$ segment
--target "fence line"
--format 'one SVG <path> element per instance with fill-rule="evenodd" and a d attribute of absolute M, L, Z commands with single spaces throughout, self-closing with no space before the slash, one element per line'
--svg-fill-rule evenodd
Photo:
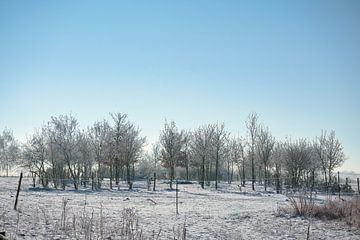
<path fill-rule="evenodd" d="M 281 177 L 279 178 L 259 178 L 254 180 L 258 183 L 255 187 L 259 190 L 259 187 L 264 187 L 264 181 L 267 181 L 269 189 L 278 193 L 290 191 L 295 191 L 304 190 L 328 193 L 335 193 L 342 192 L 342 194 L 352 193 L 356 193 L 360 194 L 359 177 L 355 181 L 351 181 L 347 178 L 342 182 L 340 178 L 340 185 L 337 181 L 333 181 L 328 185 L 321 181 L 316 181 L 300 179 L 299 185 L 295 186 L 291 184 L 292 177 Z M 76 182 L 79 189 L 90 189 L 95 190 L 108 189 L 114 189 L 127 186 L 126 180 L 120 179 L 117 185 L 114 178 L 111 185 L 109 177 L 100 179 L 96 178 L 82 179 L 62 178 L 56 179 L 48 178 L 46 183 L 53 185 L 54 181 L 59 183 L 58 188 L 60 189 L 65 187 L 69 188 L 69 184 L 73 184 Z M 143 181 L 134 181 L 134 183 L 144 183 L 144 187 L 140 184 L 135 184 L 134 188 L 149 189 L 149 185 L 152 180 L 148 179 Z M 30 176 L 23 178 L 31 179 L 34 181 L 30 184 L 34 186 L 42 185 L 39 177 L 34 178 Z M 253 179 L 245 179 L 245 185 L 250 186 Z M 243 181 L 232 181 L 235 183 L 239 183 L 240 191 L 241 189 Z M 214 180 L 210 181 L 206 181 L 208 187 Z M 169 179 L 161 179 L 164 181 L 169 181 Z M 180 184 L 184 180 L 178 180 Z M 194 183 L 200 181 L 190 181 Z M 221 182 L 227 182 L 225 179 Z M 1 178 L 7 178 L 6 176 Z M 175 184 L 176 179 L 174 179 Z"/>

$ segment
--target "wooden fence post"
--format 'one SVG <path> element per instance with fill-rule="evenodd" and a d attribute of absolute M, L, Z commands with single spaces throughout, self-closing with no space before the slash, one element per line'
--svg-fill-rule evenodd
<path fill-rule="evenodd" d="M 22 178 L 23 178 L 23 174 L 21 171 L 20 175 L 20 179 L 19 180 L 17 192 L 14 206 L 14 210 L 17 210 L 17 206 L 19 194 L 21 186 Z"/>
<path fill-rule="evenodd" d="M 359 178 L 357 178 L 357 184 L 358 192 L 360 195 L 360 189 Z"/>

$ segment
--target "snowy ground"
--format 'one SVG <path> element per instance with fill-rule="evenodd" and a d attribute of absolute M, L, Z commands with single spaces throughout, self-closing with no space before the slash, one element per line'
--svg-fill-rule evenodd
<path fill-rule="evenodd" d="M 88 190 L 81 190 L 77 192 L 70 189 L 65 191 L 60 190 L 40 191 L 29 190 L 31 179 L 25 178 L 24 180 L 17 211 L 13 210 L 17 184 L 17 178 L 8 178 L 0 177 L 0 232 L 5 230 L 8 239 L 102 239 L 120 239 L 119 232 L 122 225 L 121 214 L 124 208 L 135 208 L 139 217 L 139 225 L 150 239 L 157 239 L 153 235 L 160 233 L 159 239 L 169 239 L 182 230 L 182 226 L 186 224 L 187 239 L 305 239 L 309 220 L 278 214 L 278 208 L 288 205 L 287 197 L 283 195 L 251 191 L 247 188 L 240 192 L 236 182 L 232 184 L 220 183 L 218 191 L 209 187 L 203 191 L 198 184 L 179 185 L 179 214 L 176 216 L 175 203 L 175 191 L 168 191 L 168 185 L 160 181 L 157 186 L 157 192 L 147 191 L 145 182 L 136 182 L 133 191 L 125 190 L 125 185 L 118 190 L 105 190 L 92 192 Z M 332 221 L 311 220 L 310 239 L 360 239 L 360 231 L 343 223 Z M 65 226 L 63 226 L 63 200 L 67 201 L 65 213 Z"/>

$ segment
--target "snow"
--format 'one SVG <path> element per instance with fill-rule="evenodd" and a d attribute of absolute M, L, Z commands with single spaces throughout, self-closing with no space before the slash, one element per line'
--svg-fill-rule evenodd
<path fill-rule="evenodd" d="M 126 208 L 133 208 L 139 218 L 139 225 L 143 230 L 144 234 L 151 239 L 160 232 L 160 239 L 168 239 L 177 234 L 181 235 L 182 227 L 185 223 L 187 234 L 187 239 L 306 239 L 309 220 L 279 214 L 278 210 L 279 206 L 286 207 L 289 203 L 284 195 L 260 191 L 261 187 L 256 192 L 250 191 L 250 184 L 240 192 L 237 183 L 219 183 L 219 189 L 215 190 L 213 186 L 202 189 L 199 184 L 179 184 L 179 214 L 176 216 L 175 199 L 175 192 L 168 189 L 169 185 L 161 181 L 157 182 L 157 192 L 147 191 L 146 186 L 146 181 L 135 182 L 133 191 L 126 190 L 126 185 L 122 183 L 119 190 L 112 190 L 104 189 L 94 192 L 87 189 L 82 189 L 77 192 L 70 188 L 66 190 L 30 190 L 31 178 L 24 178 L 18 205 L 18 211 L 13 210 L 18 179 L 10 177 L 0 177 L 0 231 L 5 231 L 8 239 L 90 239 L 87 233 L 92 232 L 91 239 L 110 239 L 121 239 L 119 235 L 122 224 L 122 211 Z M 360 231 L 339 221 L 326 221 L 311 219 L 310 228 L 310 239 L 360 239 Z M 63 201 L 67 201 L 66 210 L 66 227 L 62 225 Z M 91 227 L 92 231 L 85 231 L 87 226 Z"/>

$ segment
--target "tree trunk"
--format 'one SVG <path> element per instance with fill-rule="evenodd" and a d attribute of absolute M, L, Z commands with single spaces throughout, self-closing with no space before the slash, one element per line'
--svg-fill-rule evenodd
<path fill-rule="evenodd" d="M 97 181 L 97 185 L 99 186 L 97 186 L 100 190 L 101 184 L 101 164 L 99 159 L 98 164 L 98 168 Z"/>
<path fill-rule="evenodd" d="M 245 186 L 246 180 L 245 179 L 246 175 L 245 177 L 245 162 L 243 162 L 242 167 L 242 184 L 244 188 Z"/>
<path fill-rule="evenodd" d="M 210 186 L 211 170 L 212 170 L 212 164 L 210 161 L 210 165 L 209 163 L 206 167 L 206 173 L 205 178 L 206 176 L 206 182 L 205 182 L 207 186 Z"/>
<path fill-rule="evenodd" d="M 156 189 L 156 172 L 154 172 L 154 177 L 153 181 L 154 179 L 153 186 L 153 191 L 157 190 Z"/>
<path fill-rule="evenodd" d="M 73 171 L 73 170 L 69 161 L 67 160 L 66 162 L 68 166 L 69 171 L 73 181 L 73 183 L 75 190 L 78 190 L 78 187 L 77 178 L 74 172 Z"/>
<path fill-rule="evenodd" d="M 170 187 L 171 191 L 173 188 L 172 184 L 173 185 L 174 174 L 175 170 L 174 168 L 176 167 L 172 166 L 170 168 Z"/>
<path fill-rule="evenodd" d="M 329 183 L 328 184 L 327 173 L 326 167 L 323 167 L 323 171 L 325 184 L 326 191 L 327 191 Z"/>
<path fill-rule="evenodd" d="M 252 170 L 252 189 L 254 192 L 255 188 L 255 172 L 254 159 L 254 155 L 252 152 L 251 156 Z"/>
<path fill-rule="evenodd" d="M 266 192 L 267 190 L 267 167 L 265 163 L 264 170 L 264 188 Z"/>
<path fill-rule="evenodd" d="M 230 184 L 231 184 L 233 180 L 233 176 L 234 170 L 233 162 L 231 163 L 231 167 L 230 180 Z"/>
<path fill-rule="evenodd" d="M 202 159 L 202 163 L 201 168 L 202 172 L 201 170 L 201 183 L 200 181 L 202 189 L 204 189 L 205 177 L 205 158 L 203 155 Z"/>
<path fill-rule="evenodd" d="M 130 164 L 128 162 L 126 165 L 126 177 L 129 188 L 130 191 L 132 189 L 131 174 Z"/>
<path fill-rule="evenodd" d="M 119 185 L 119 177 L 120 179 L 119 166 L 118 159 L 115 159 L 115 181 L 116 185 Z"/>
<path fill-rule="evenodd" d="M 111 162 L 110 165 L 110 189 L 112 189 L 112 185 L 113 175 L 113 166 Z"/>
<path fill-rule="evenodd" d="M 327 188 L 328 190 L 331 184 L 331 172 L 329 168 L 328 173 L 328 184 Z M 339 185 L 340 187 L 340 184 Z"/>
<path fill-rule="evenodd" d="M 215 172 L 215 187 L 217 190 L 218 186 L 218 174 L 219 160 L 219 156 L 218 149 L 216 153 L 216 157 Z"/>
<path fill-rule="evenodd" d="M 85 175 L 84 180 L 84 186 L 86 189 L 88 178 L 87 173 L 88 175 L 87 170 L 87 166 L 85 166 L 84 169 L 84 177 Z"/>
<path fill-rule="evenodd" d="M 227 166 L 227 180 L 228 184 L 232 183 L 230 181 L 230 164 L 228 161 Z"/>

